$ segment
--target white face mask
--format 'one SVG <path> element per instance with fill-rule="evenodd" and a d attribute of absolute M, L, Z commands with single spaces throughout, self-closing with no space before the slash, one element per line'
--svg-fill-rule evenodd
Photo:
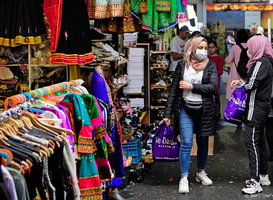
<path fill-rule="evenodd" d="M 204 60 L 207 56 L 208 54 L 207 50 L 201 50 L 197 49 L 196 51 L 196 55 L 200 60 Z"/>
<path fill-rule="evenodd" d="M 247 55 L 250 59 L 252 56 L 249 51 L 248 49 L 247 51 Z"/>

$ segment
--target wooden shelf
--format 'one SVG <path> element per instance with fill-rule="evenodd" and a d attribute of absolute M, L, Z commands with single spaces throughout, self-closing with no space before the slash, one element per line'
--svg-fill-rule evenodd
<path fill-rule="evenodd" d="M 114 94 L 118 92 L 119 90 L 130 82 L 130 81 L 129 79 L 126 83 L 118 85 L 114 90 L 113 88 L 112 94 Z"/>
<path fill-rule="evenodd" d="M 111 39 L 94 39 L 96 40 L 91 40 L 91 42 L 110 42 L 114 40 Z"/>
<path fill-rule="evenodd" d="M 16 66 L 27 65 L 29 64 L 7 64 L 5 65 L 0 65 L 2 67 L 11 67 Z"/>
<path fill-rule="evenodd" d="M 151 109 L 164 109 L 166 107 L 164 106 L 155 106 L 151 105 Z"/>
<path fill-rule="evenodd" d="M 167 69 L 168 68 L 167 64 L 166 66 L 158 67 L 150 67 L 150 70 L 159 69 Z"/>
<path fill-rule="evenodd" d="M 65 67 L 68 65 L 62 64 L 32 64 L 29 66 L 36 67 Z"/>
<path fill-rule="evenodd" d="M 146 116 L 148 112 L 146 111 L 144 111 L 142 115 L 142 117 L 141 115 L 139 122 L 140 120 L 140 124 L 141 124 L 143 120 Z"/>
<path fill-rule="evenodd" d="M 166 88 L 170 86 L 168 85 L 164 86 L 153 84 L 151 84 L 151 88 L 154 89 L 168 89 Z"/>
<path fill-rule="evenodd" d="M 164 51 L 154 50 L 156 51 L 151 50 L 151 52 L 150 50 L 151 54 L 166 54 L 170 52 L 168 51 Z"/>

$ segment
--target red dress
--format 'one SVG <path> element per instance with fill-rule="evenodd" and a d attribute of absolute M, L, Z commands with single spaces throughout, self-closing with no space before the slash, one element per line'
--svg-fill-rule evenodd
<path fill-rule="evenodd" d="M 219 94 L 220 82 L 220 75 L 224 74 L 223 73 L 223 62 L 222 57 L 217 55 L 218 56 L 210 56 L 209 54 L 208 58 L 213 61 L 216 65 L 218 77 L 218 84 L 217 91 L 216 93 L 218 98 L 219 98 Z"/>

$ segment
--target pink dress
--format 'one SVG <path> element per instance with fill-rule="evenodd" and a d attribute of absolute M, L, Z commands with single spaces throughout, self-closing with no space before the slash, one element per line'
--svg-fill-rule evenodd
<path fill-rule="evenodd" d="M 227 58 L 226 56 L 225 62 L 228 64 L 232 63 L 227 84 L 226 93 L 226 98 L 229 99 L 230 99 L 231 95 L 235 88 L 236 87 L 231 88 L 230 85 L 233 80 L 238 80 L 242 79 L 242 80 L 246 81 L 246 78 L 242 78 L 237 72 L 236 67 L 237 66 L 240 59 L 241 49 L 238 45 L 233 45 L 228 56 Z M 247 48 L 247 44 L 245 43 L 241 43 L 241 45 L 245 48 Z M 235 64 L 236 62 L 236 66 Z"/>

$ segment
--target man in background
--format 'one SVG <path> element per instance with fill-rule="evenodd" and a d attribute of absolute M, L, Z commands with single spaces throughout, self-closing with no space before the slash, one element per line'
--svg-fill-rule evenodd
<path fill-rule="evenodd" d="M 170 45 L 171 57 L 171 61 L 170 68 L 169 70 L 171 74 L 173 74 L 179 61 L 180 61 L 184 58 L 183 57 L 184 46 L 187 41 L 187 39 L 189 35 L 189 31 L 188 27 L 184 25 L 178 31 L 178 35 L 174 37 L 171 41 Z"/>

